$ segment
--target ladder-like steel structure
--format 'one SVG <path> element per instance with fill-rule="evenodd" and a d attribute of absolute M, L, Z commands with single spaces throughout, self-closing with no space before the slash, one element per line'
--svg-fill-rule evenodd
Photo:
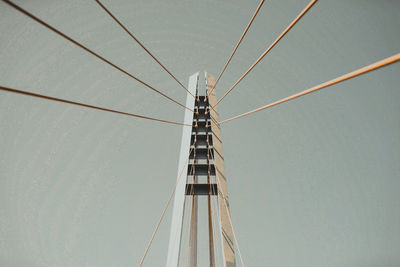
<path fill-rule="evenodd" d="M 183 128 L 177 183 L 174 202 L 168 254 L 166 267 L 180 267 L 184 266 L 197 267 L 198 257 L 198 202 L 201 197 L 207 198 L 208 220 L 209 267 L 216 267 L 216 253 L 221 253 L 223 267 L 236 267 L 232 227 L 229 218 L 229 205 L 222 147 L 220 127 L 218 123 L 219 119 L 218 107 L 211 108 L 218 102 L 214 89 L 208 97 L 207 92 L 215 85 L 214 77 L 205 72 L 205 88 L 199 88 L 199 72 L 190 77 L 188 89 L 196 98 L 187 93 L 186 106 L 192 108 L 195 112 L 185 111 L 184 123 L 192 126 Z M 189 229 L 188 242 L 184 243 L 184 217 L 189 220 Z M 187 261 L 181 262 L 183 252 L 187 253 Z M 191 214 L 185 214 L 185 208 L 190 205 Z M 182 245 L 188 246 L 187 251 Z M 216 201 L 217 205 L 211 205 Z"/>

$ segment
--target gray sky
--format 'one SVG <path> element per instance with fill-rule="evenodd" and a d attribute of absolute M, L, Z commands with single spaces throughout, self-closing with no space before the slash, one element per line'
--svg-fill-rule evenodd
<path fill-rule="evenodd" d="M 224 125 L 222 133 L 233 222 L 247 266 L 324 266 L 367 267 L 400 265 L 400 119 L 399 64 L 395 64 L 305 97 Z M 137 266 L 176 178 L 182 127 L 166 125 L 0 92 L 0 266 Z M 297 92 L 397 53 L 400 47 L 400 1 L 351 0 L 325 1 L 320 0 L 311 10 L 220 105 L 220 116 L 224 119 Z M 182 122 L 184 111 L 4 4 L 0 2 L 0 85 Z M 257 5 L 259 0 L 238 1 L 104 0 L 105 4 L 185 84 L 192 73 L 205 70 L 217 76 Z M 185 92 L 92 1 L 20 0 L 15 2 L 112 61 L 184 103 Z M 301 0 L 267 0 L 216 90 L 220 97 L 309 2 Z M 163 266 L 166 258 L 171 210 L 169 210 L 151 249 L 145 266 Z"/>

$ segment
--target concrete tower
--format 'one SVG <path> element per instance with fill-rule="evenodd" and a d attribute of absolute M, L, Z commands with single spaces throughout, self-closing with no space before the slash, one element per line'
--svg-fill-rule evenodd
<path fill-rule="evenodd" d="M 222 140 L 220 132 L 218 108 L 211 108 L 217 103 L 215 88 L 207 98 L 208 91 L 215 85 L 214 77 L 205 72 L 205 82 L 199 79 L 199 73 L 190 76 L 188 89 L 196 98 L 187 93 L 186 106 L 192 108 L 195 112 L 185 110 L 184 123 L 192 125 L 192 127 L 184 126 L 183 130 L 178 171 L 177 185 L 175 195 L 167 262 L 166 267 L 181 267 L 186 266 L 197 267 L 200 261 L 205 266 L 215 266 L 236 267 L 235 254 L 232 229 L 229 217 L 229 205 L 227 189 L 227 179 L 225 175 L 224 160 L 222 148 Z M 202 212 L 202 202 L 204 212 Z"/>

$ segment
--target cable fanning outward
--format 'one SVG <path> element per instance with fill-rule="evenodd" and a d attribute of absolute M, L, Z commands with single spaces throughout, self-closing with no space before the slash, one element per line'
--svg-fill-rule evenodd
<path fill-rule="evenodd" d="M 195 96 L 178 80 L 162 63 L 145 47 L 129 30 L 112 14 L 99 0 L 95 0 L 99 6 L 103 8 L 106 13 L 108 13 L 111 18 L 118 24 L 119 24 L 122 29 L 133 39 L 146 51 L 148 55 L 152 57 L 154 61 L 156 61 L 172 78 L 185 90 L 193 97 L 195 98 Z"/>
<path fill-rule="evenodd" d="M 303 16 L 317 1 L 318 0 L 312 0 L 301 12 L 290 24 L 278 37 L 263 53 L 249 68 L 235 83 L 217 102 L 214 106 L 214 107 L 220 103 L 233 89 L 242 80 L 269 52 L 284 36 Z"/>
<path fill-rule="evenodd" d="M 16 89 L 2 86 L 0 86 L 0 90 L 6 91 L 14 93 L 19 94 L 35 97 L 49 100 L 59 102 L 70 104 L 83 107 L 114 113 L 143 119 L 156 121 L 170 124 L 187 126 L 191 126 L 192 125 L 182 123 L 165 120 L 160 119 L 141 115 L 114 110 L 97 106 L 72 101 L 68 100 L 35 93 Z"/>
<path fill-rule="evenodd" d="M 222 200 L 221 200 L 224 205 L 225 208 L 228 216 L 229 224 L 231 225 L 232 231 L 235 241 L 239 257 L 241 261 L 242 266 L 245 267 L 244 261 L 243 258 L 235 232 L 232 221 L 228 205 L 226 202 L 227 197 L 225 197 L 224 193 L 219 189 L 223 187 L 221 187 L 218 177 L 216 175 L 217 188 L 218 194 L 221 194 Z M 213 161 L 215 162 L 215 158 L 212 153 L 211 153 Z M 209 148 L 208 148 L 209 150 L 211 149 Z"/>
<path fill-rule="evenodd" d="M 258 13 L 264 3 L 265 0 L 261 0 L 250 21 L 246 27 L 235 47 L 220 73 L 214 85 L 208 93 L 208 97 L 215 88 L 221 77 L 225 71 L 227 67 L 235 53 L 242 41 L 244 37 L 248 31 L 251 25 Z"/>
<path fill-rule="evenodd" d="M 400 60 L 400 53 L 399 53 L 392 56 L 374 63 L 339 77 L 316 86 L 293 95 L 274 102 L 270 104 L 263 106 L 253 110 L 225 120 L 218 123 L 220 124 L 240 118 L 257 112 L 283 103 L 316 91 L 338 83 L 369 72 L 388 65 L 396 62 Z"/>
<path fill-rule="evenodd" d="M 193 110 L 189 108 L 170 97 L 158 90 L 153 87 L 147 83 L 141 80 L 132 74 L 114 64 L 108 60 L 96 53 L 80 43 L 53 27 L 37 17 L 25 10 L 19 6 L 8 0 L 1 0 L 10 6 L 44 26 L 54 32 L 81 48 L 113 67 L 123 73 L 132 78 L 143 85 L 159 94 L 180 106 L 185 108 L 193 112 Z"/>

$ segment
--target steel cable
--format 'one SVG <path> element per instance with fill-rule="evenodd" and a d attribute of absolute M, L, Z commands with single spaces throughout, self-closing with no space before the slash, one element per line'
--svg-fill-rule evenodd
<path fill-rule="evenodd" d="M 234 120 L 254 113 L 283 103 L 316 91 L 338 83 L 369 72 L 388 65 L 396 62 L 400 60 L 400 53 L 399 53 L 392 56 L 374 63 L 334 79 L 323 83 L 306 90 L 300 92 L 291 96 L 284 98 L 267 105 L 258 108 L 223 121 L 219 122 L 220 124 Z"/>
<path fill-rule="evenodd" d="M 220 103 L 236 86 L 243 79 L 269 52 L 284 36 L 304 15 L 317 1 L 318 0 L 312 0 L 300 13 L 290 24 L 278 37 L 263 53 L 249 68 L 235 83 L 217 102 L 214 106 L 214 107 Z"/>
<path fill-rule="evenodd" d="M 127 71 L 118 66 L 96 53 L 80 43 L 53 27 L 29 12 L 12 2 L 8 0 L 1 0 L 10 6 L 44 26 L 54 32 L 66 39 L 72 43 L 93 55 L 121 72 L 132 78 L 143 85 L 150 89 L 182 107 L 187 109 L 193 112 L 193 110 L 189 108 L 170 97 L 143 81 Z"/>
<path fill-rule="evenodd" d="M 156 227 L 147 246 L 144 254 L 139 264 L 139 267 L 141 267 L 146 257 L 151 246 L 155 236 L 158 231 L 160 225 L 165 215 L 167 209 L 175 193 L 177 187 L 183 175 L 182 175 L 185 168 L 188 163 L 192 149 L 190 149 L 188 158 L 187 159 L 181 171 L 175 184 L 168 200 L 157 223 Z"/>
<path fill-rule="evenodd" d="M 111 18 L 118 24 L 119 24 L 122 29 L 134 40 L 146 51 L 148 55 L 152 57 L 154 61 L 156 61 L 172 78 L 185 90 L 193 97 L 195 97 L 176 77 L 153 55 L 134 35 L 111 13 L 99 0 L 95 0 L 100 7 L 103 8 L 106 13 L 108 13 Z"/>
<path fill-rule="evenodd" d="M 233 50 L 231 54 L 220 73 L 214 85 L 211 89 L 209 93 L 206 95 L 210 96 L 209 95 L 215 88 L 221 77 L 225 71 L 227 67 L 235 53 L 242 41 L 244 37 L 248 31 L 250 27 L 258 13 L 264 3 L 265 0 L 261 0 L 250 21 L 246 27 L 239 40 Z"/>
<path fill-rule="evenodd" d="M 2 86 L 0 86 L 0 90 L 6 91 L 14 93 L 19 94 L 50 100 L 69 104 L 88 108 L 119 114 L 143 119 L 156 121 L 170 124 L 188 126 L 192 126 L 190 125 L 177 122 L 160 119 L 141 115 L 137 114 L 119 111 L 102 107 L 87 104 L 73 101 L 60 98 L 58 98 L 46 95 L 40 94 L 35 93 L 21 90 Z"/>
<path fill-rule="evenodd" d="M 221 194 L 223 203 L 225 208 L 228 215 L 229 224 L 231 225 L 232 231 L 234 238 L 241 263 L 243 267 L 245 267 L 245 266 L 242 254 L 240 249 L 238 240 L 237 239 L 233 225 L 231 218 L 230 212 L 228 206 L 227 202 L 226 204 L 226 199 L 227 199 L 224 194 L 221 190 L 220 188 L 222 188 L 220 185 L 219 180 L 216 175 L 217 189 L 218 187 L 217 191 Z M 215 162 L 215 158 L 213 155 L 213 162 Z"/>

